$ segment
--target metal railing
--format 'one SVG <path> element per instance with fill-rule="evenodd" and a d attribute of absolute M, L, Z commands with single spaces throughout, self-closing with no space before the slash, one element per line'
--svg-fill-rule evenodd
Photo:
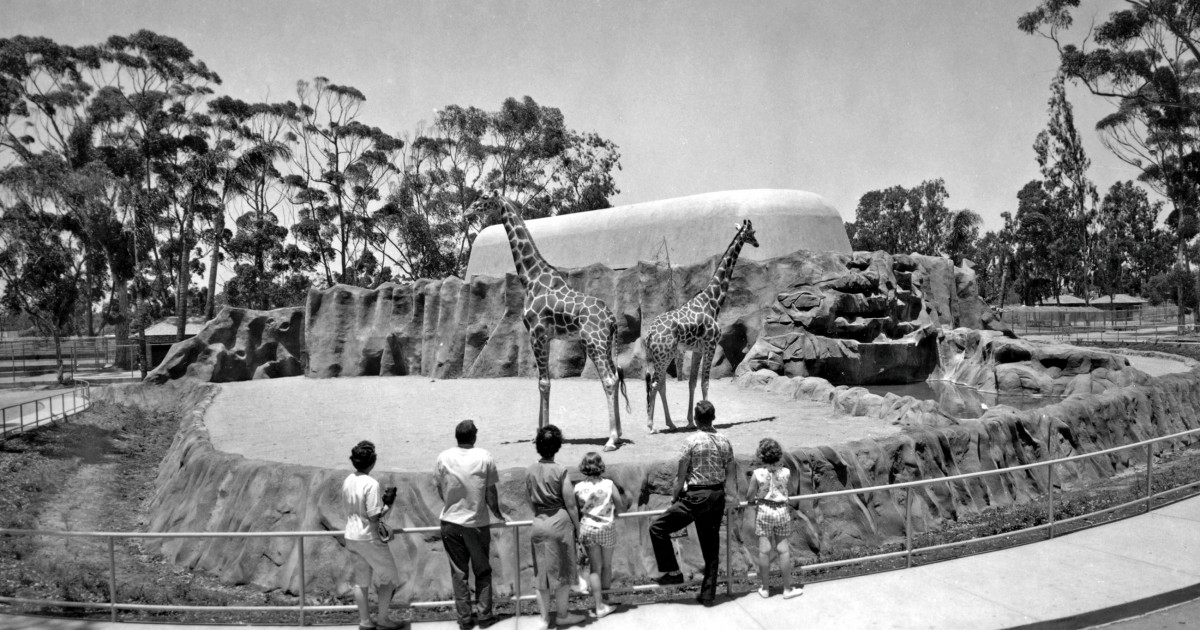
<path fill-rule="evenodd" d="M 798 502 L 817 501 L 877 492 L 904 491 L 905 550 L 807 565 L 797 568 L 802 572 L 888 559 L 905 557 L 905 567 L 911 567 L 914 553 L 935 551 L 1030 532 L 1046 530 L 1050 539 L 1056 526 L 1143 504 L 1147 513 L 1154 498 L 1200 486 L 1200 480 L 1156 493 L 1152 492 L 1154 447 L 1157 443 L 1200 434 L 1200 429 L 1193 429 L 1108 449 L 1011 467 L 908 482 L 792 496 L 788 500 Z M 305 567 L 305 542 L 307 538 L 341 536 L 343 531 L 141 533 L 137 532 L 83 532 L 15 529 L 0 529 L 0 535 L 72 537 L 106 539 L 108 548 L 109 602 L 73 602 L 0 596 L 1 603 L 111 610 L 111 620 L 118 621 L 118 611 L 201 612 L 224 611 L 296 611 L 300 625 L 305 625 L 309 612 L 356 611 L 355 605 L 306 605 L 307 583 Z M 299 563 L 299 599 L 295 606 L 202 606 L 119 603 L 115 553 L 115 540 L 134 538 L 219 538 L 283 537 L 296 538 Z M 959 541 L 915 548 L 913 541 L 912 506 L 914 489 L 1030 470 L 1046 467 L 1046 523 L 1017 530 Z M 1146 449 L 1145 495 L 1127 502 L 1061 520 L 1055 521 L 1054 468 L 1060 465 L 1139 448 Z M 512 600 L 515 620 L 520 620 L 521 602 L 533 599 L 534 595 L 522 595 L 520 563 L 520 528 L 532 526 L 531 520 L 493 524 L 492 528 L 513 529 L 514 576 Z M 733 514 L 751 503 L 741 502 L 726 508 L 724 581 L 727 595 L 733 593 L 731 524 Z M 441 532 L 438 526 L 393 528 L 394 535 L 427 534 Z M 413 608 L 453 607 L 453 600 L 410 602 Z M 660 515 L 667 510 L 650 510 L 620 514 L 620 519 L 637 519 Z M 660 589 L 658 584 L 644 584 L 622 589 L 609 589 L 614 594 Z M 755 576 L 751 569 L 745 577 Z"/>
<path fill-rule="evenodd" d="M 30 430 L 83 411 L 91 406 L 90 385 L 87 381 L 77 380 L 71 390 L 7 406 L 0 409 L 0 443 Z M 57 413 L 54 404 L 55 399 L 59 401 Z M 42 411 L 42 402 L 46 403 L 46 412 Z M 27 406 L 32 408 L 32 414 L 26 411 Z M 10 428 L 10 421 L 15 425 Z M 71 404 L 68 408 L 68 398 Z M 27 416 L 33 416 L 27 420 Z"/>
<path fill-rule="evenodd" d="M 137 340 L 119 341 L 112 337 L 63 337 L 57 350 L 52 338 L 21 338 L 0 340 L 0 382 L 17 382 L 19 376 L 27 377 L 53 373 L 57 370 L 59 350 L 62 358 L 64 374 L 69 375 L 116 371 L 129 371 L 131 376 L 139 375 L 140 346 Z"/>

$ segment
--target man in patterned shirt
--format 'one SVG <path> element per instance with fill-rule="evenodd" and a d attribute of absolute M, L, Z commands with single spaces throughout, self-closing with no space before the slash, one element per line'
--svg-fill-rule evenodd
<path fill-rule="evenodd" d="M 703 579 L 697 601 L 708 607 L 714 603 L 719 565 L 719 531 L 726 501 L 736 502 L 736 466 L 730 441 L 714 429 L 715 409 L 710 402 L 703 400 L 695 405 L 694 416 L 698 430 L 689 437 L 682 451 L 673 493 L 674 501 L 664 514 L 655 519 L 650 526 L 651 540 L 658 568 L 664 573 L 656 581 L 661 585 L 680 584 L 684 581 L 670 540 L 671 534 L 695 522 L 698 540 L 704 560 Z M 733 487 L 726 493 L 727 479 Z"/>

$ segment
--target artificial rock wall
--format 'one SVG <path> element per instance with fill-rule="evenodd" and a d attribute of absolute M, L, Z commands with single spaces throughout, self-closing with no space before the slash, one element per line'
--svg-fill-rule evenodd
<path fill-rule="evenodd" d="M 796 494 L 858 488 L 993 469 L 1112 447 L 1200 426 L 1200 367 L 1190 372 L 1153 378 L 1144 375 L 1123 385 L 1113 383 L 1088 396 L 1073 396 L 1051 406 L 1025 412 L 997 406 L 977 420 L 954 420 L 937 411 L 935 403 L 892 395 L 877 396 L 859 387 L 835 386 L 820 377 L 783 376 L 765 369 L 739 375 L 739 386 L 829 403 L 846 412 L 883 417 L 905 428 L 890 437 L 795 449 L 785 454 Z M 109 386 L 94 393 L 100 400 L 176 411 L 181 429 L 161 465 L 151 505 L 150 531 L 337 531 L 344 526 L 338 495 L 346 471 L 256 461 L 214 450 L 204 423 L 204 411 L 219 387 L 186 379 L 162 385 Z M 905 509 L 903 492 L 867 492 L 804 506 L 792 543 L 804 562 L 833 558 L 850 547 L 902 540 Z M 225 581 L 299 591 L 299 547 L 294 538 L 188 539 L 162 540 L 159 549 L 175 565 L 213 573 Z M 1029 502 L 1045 491 L 1045 477 L 1022 472 L 958 483 L 952 489 L 935 485 L 913 494 L 912 516 L 917 533 L 987 508 Z M 405 601 L 450 598 L 448 569 L 438 534 L 399 536 L 391 546 L 404 583 L 398 597 Z M 395 527 L 435 526 L 441 506 L 430 473 L 376 473 L 382 483 L 399 487 L 397 503 L 387 522 Z M 610 465 L 608 473 L 634 496 L 637 510 L 666 507 L 676 462 L 666 454 L 662 460 Z M 309 537 L 305 557 L 310 592 L 348 590 L 351 566 L 339 538 Z M 643 580 L 656 575 L 645 520 L 619 522 L 614 575 Z M 496 531 L 492 549 L 495 586 L 500 597 L 509 593 L 517 571 L 529 586 L 533 567 L 526 538 L 516 561 L 511 532 Z M 1144 461 L 1143 448 L 1056 468 L 1055 485 L 1074 486 L 1118 473 Z M 529 519 L 522 468 L 501 470 L 501 504 L 510 520 Z M 734 522 L 734 571 L 745 569 L 756 546 L 751 509 Z M 681 561 L 686 572 L 698 572 L 702 561 L 693 537 L 682 541 Z M 1166 443 L 1156 453 L 1168 452 L 1183 445 Z M 738 464 L 743 471 L 752 463 L 743 459 Z"/>
<path fill-rule="evenodd" d="M 948 259 L 917 255 L 892 256 L 881 252 L 842 253 L 801 251 L 766 261 L 739 260 L 719 319 L 723 331 L 712 377 L 766 368 L 790 375 L 821 376 L 840 383 L 907 382 L 924 380 L 936 365 L 935 335 L 943 327 L 982 327 L 982 306 L 970 268 L 955 268 Z M 477 276 L 466 283 L 458 278 L 385 285 L 373 290 L 339 285 L 309 294 L 305 317 L 305 335 L 308 352 L 307 377 L 425 374 L 435 378 L 537 376 L 522 319 L 524 291 L 514 274 L 501 278 Z M 600 265 L 564 270 L 571 287 L 603 299 L 617 317 L 617 360 L 628 378 L 642 376 L 641 323 L 685 301 L 705 287 L 717 262 L 715 257 L 703 263 L 672 268 L 643 262 L 632 268 L 615 271 Z M 577 376 L 589 371 L 580 342 L 555 340 L 550 351 L 553 377 Z"/>

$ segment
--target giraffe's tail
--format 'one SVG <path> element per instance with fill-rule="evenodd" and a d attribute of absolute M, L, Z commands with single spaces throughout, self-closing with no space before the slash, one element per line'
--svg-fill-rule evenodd
<path fill-rule="evenodd" d="M 628 397 L 623 368 L 617 367 L 617 373 L 618 383 L 621 395 L 623 396 L 625 401 L 626 413 L 631 413 L 631 408 Z"/>

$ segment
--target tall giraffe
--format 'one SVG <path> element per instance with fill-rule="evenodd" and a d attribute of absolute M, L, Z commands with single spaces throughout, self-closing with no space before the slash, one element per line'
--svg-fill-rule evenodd
<path fill-rule="evenodd" d="M 625 394 L 624 380 L 613 359 L 613 343 L 616 330 L 616 320 L 603 301 L 570 288 L 561 272 L 542 258 L 515 205 L 507 199 L 496 195 L 502 206 L 503 223 L 510 245 L 518 277 L 525 292 L 523 321 L 529 333 L 537 369 L 540 394 L 539 428 L 549 423 L 549 397 L 550 389 L 549 352 L 550 340 L 554 337 L 580 338 L 599 375 L 608 403 L 610 431 L 604 451 L 616 450 L 621 440 L 620 410 L 617 401 L 618 387 Z"/>
<path fill-rule="evenodd" d="M 667 366 L 679 355 L 678 370 L 683 369 L 682 354 L 684 350 L 692 350 L 692 366 L 689 378 L 689 398 L 687 410 L 687 427 L 693 427 L 693 405 L 697 374 L 701 375 L 702 398 L 707 401 L 709 377 L 712 361 L 721 334 L 718 318 L 739 253 L 744 243 L 759 247 L 751 221 L 747 219 L 743 222 L 718 264 L 708 285 L 687 302 L 678 308 L 661 314 L 652 320 L 642 341 L 645 349 L 647 398 L 647 429 L 652 432 L 656 392 L 661 396 L 666 425 L 671 429 L 676 428 L 670 418 L 665 389 Z"/>

